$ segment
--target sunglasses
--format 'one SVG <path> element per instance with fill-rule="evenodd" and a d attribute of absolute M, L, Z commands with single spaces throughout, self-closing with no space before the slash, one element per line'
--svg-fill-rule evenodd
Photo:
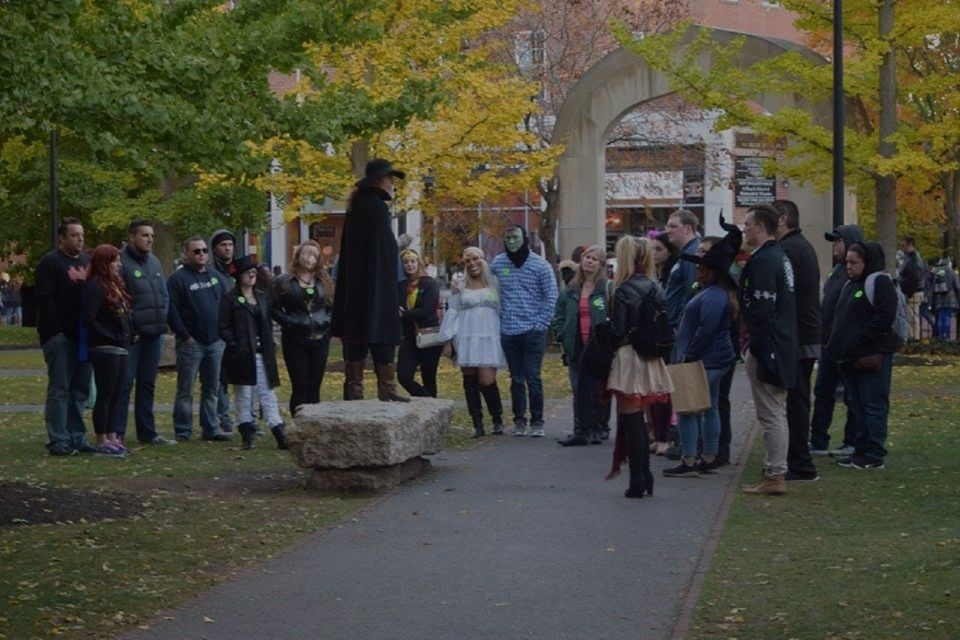
<path fill-rule="evenodd" d="M 191 251 L 195 255 L 206 254 L 208 253 L 208 249 L 206 248 L 196 248 Z"/>

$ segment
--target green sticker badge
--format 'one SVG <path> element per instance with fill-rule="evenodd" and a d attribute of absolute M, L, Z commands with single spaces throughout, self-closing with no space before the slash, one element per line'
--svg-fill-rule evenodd
<path fill-rule="evenodd" d="M 134 277 L 137 278 L 141 278 L 143 274 L 142 273 L 140 270 L 135 270 L 134 273 Z"/>
<path fill-rule="evenodd" d="M 496 300 L 495 296 L 493 293 L 488 291 L 486 295 L 487 300 L 493 302 Z"/>
<path fill-rule="evenodd" d="M 502 274 L 505 276 L 509 275 L 510 271 L 509 267 L 504 267 L 502 270 Z"/>
<path fill-rule="evenodd" d="M 863 297 L 864 293 L 863 290 L 858 290 L 854 295 L 855 298 L 859 298 Z"/>
<path fill-rule="evenodd" d="M 238 302 L 242 303 L 240 304 L 245 304 L 246 302 L 246 298 L 242 295 L 238 297 Z"/>
<path fill-rule="evenodd" d="M 306 293 L 311 296 L 314 295 L 315 291 L 316 290 L 312 287 L 310 287 L 306 289 Z"/>
<path fill-rule="evenodd" d="M 602 298 L 597 298 L 592 302 L 593 306 L 601 310 L 604 306 L 604 302 Z"/>
<path fill-rule="evenodd" d="M 219 281 L 217 277 L 212 277 L 211 279 L 211 283 L 214 285 L 218 284 Z"/>

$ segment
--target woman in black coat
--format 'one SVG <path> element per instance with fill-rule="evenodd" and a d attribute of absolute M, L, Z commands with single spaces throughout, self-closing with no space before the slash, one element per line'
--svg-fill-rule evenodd
<path fill-rule="evenodd" d="M 251 449 L 256 430 L 253 419 L 255 387 L 266 420 L 280 449 L 286 449 L 283 422 L 279 412 L 277 396 L 273 389 L 280 385 L 270 311 L 266 292 L 256 290 L 257 264 L 250 257 L 246 256 L 235 261 L 236 271 L 236 286 L 220 300 L 219 315 L 219 336 L 225 343 L 220 378 L 222 383 L 235 385 L 236 418 L 244 449 Z"/>
<path fill-rule="evenodd" d="M 364 178 L 357 182 L 348 200 L 336 273 L 336 284 L 330 334 L 342 339 L 345 371 L 344 400 L 363 399 L 363 373 L 368 352 L 373 358 L 378 381 L 378 398 L 382 401 L 409 401 L 408 397 L 397 395 L 395 388 L 395 349 L 401 339 L 398 286 L 398 245 L 392 229 L 390 212 L 386 202 L 392 198 L 395 180 L 404 178 L 404 173 L 395 170 L 387 160 L 376 159 L 367 164 Z"/>
<path fill-rule="evenodd" d="M 324 377 L 329 351 L 330 313 L 333 301 L 333 283 L 321 264 L 320 246 L 314 240 L 307 240 L 295 250 L 289 272 L 274 279 L 270 295 L 270 308 L 273 319 L 281 328 L 281 343 L 284 359 L 291 382 L 290 412 L 293 416 L 300 405 L 320 402 L 320 388 Z"/>
<path fill-rule="evenodd" d="M 410 248 L 401 253 L 402 266 L 407 277 L 406 281 L 400 283 L 402 338 L 398 355 L 397 373 L 400 384 L 411 396 L 422 397 L 437 397 L 436 377 L 443 348 L 442 342 L 433 347 L 417 348 L 417 330 L 439 328 L 439 310 L 440 290 L 436 280 L 427 275 L 425 266 L 419 254 Z M 419 385 L 413 376 L 419 367 L 423 383 Z"/>
<path fill-rule="evenodd" d="M 898 340 L 892 328 L 898 312 L 898 298 L 893 280 L 884 272 L 885 258 L 881 245 L 871 242 L 854 244 L 847 249 L 845 267 L 849 280 L 842 290 L 838 299 L 833 327 L 827 347 L 828 356 L 840 364 L 846 391 L 845 402 L 853 416 L 856 434 L 854 455 L 837 460 L 840 466 L 862 469 L 883 469 L 886 452 L 885 443 L 887 434 L 893 353 L 898 349 Z"/>

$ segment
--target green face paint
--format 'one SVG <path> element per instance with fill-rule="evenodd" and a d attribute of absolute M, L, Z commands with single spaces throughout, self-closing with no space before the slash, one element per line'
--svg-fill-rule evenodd
<path fill-rule="evenodd" d="M 513 253 L 519 250 L 523 244 L 523 233 L 518 229 L 512 229 L 506 233 L 504 242 L 506 247 L 509 252 Z"/>

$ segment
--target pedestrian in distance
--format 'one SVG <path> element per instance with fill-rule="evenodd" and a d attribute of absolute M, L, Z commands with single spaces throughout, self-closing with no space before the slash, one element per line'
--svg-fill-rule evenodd
<path fill-rule="evenodd" d="M 502 402 L 496 378 L 496 370 L 508 367 L 501 343 L 500 311 L 501 299 L 497 279 L 493 276 L 481 250 L 476 247 L 468 247 L 463 251 L 464 277 L 462 287 L 454 288 L 439 332 L 444 341 L 443 354 L 454 359 L 461 371 L 466 402 L 474 429 L 474 439 L 485 435 L 481 397 L 485 401 L 491 418 L 493 435 L 503 435 Z"/>
<path fill-rule="evenodd" d="M 849 455 L 853 452 L 854 424 L 852 414 L 847 413 L 841 446 L 831 451 L 829 429 L 833 418 L 837 391 L 843 380 L 839 364 L 832 360 L 826 348 L 835 323 L 835 313 L 840 293 L 848 281 L 847 271 L 845 265 L 847 249 L 854 244 L 863 241 L 862 230 L 856 225 L 840 225 L 831 232 L 825 233 L 825 239 L 832 244 L 833 267 L 822 287 L 821 302 L 821 319 L 822 329 L 820 357 L 814 389 L 814 399 L 809 446 L 811 455 L 817 456 L 836 455 Z"/>
<path fill-rule="evenodd" d="M 234 259 L 236 248 L 236 236 L 227 229 L 220 229 L 213 232 L 209 246 L 212 252 L 211 260 L 208 268 L 217 271 L 220 275 L 219 279 L 224 282 L 227 289 L 231 289 L 235 284 L 235 278 L 236 272 L 234 264 Z M 218 394 L 217 413 L 220 428 L 223 432 L 230 433 L 233 429 L 232 420 L 230 414 L 230 401 L 228 385 L 221 383 Z"/>
<path fill-rule="evenodd" d="M 552 319 L 558 293 L 556 277 L 552 268 L 543 258 L 531 250 L 526 230 L 517 224 L 506 229 L 504 240 L 505 252 L 494 257 L 490 267 L 500 286 L 501 303 L 500 310 L 501 343 L 510 369 L 511 383 L 510 389 L 514 426 L 512 436 L 525 436 L 529 433 L 530 437 L 544 437 L 544 403 L 542 377 L 542 365 L 546 347 L 546 333 Z M 526 414 L 529 405 L 529 422 Z"/>
<path fill-rule="evenodd" d="M 199 375 L 201 390 L 199 421 L 204 441 L 228 441 L 231 437 L 218 429 L 218 403 L 220 395 L 220 370 L 224 344 L 219 335 L 219 316 L 220 300 L 229 290 L 222 273 L 208 267 L 209 252 L 206 242 L 202 237 L 192 236 L 184 242 L 182 250 L 182 268 L 174 272 L 167 281 L 170 303 L 168 323 L 176 338 L 176 354 L 177 386 L 173 413 L 174 433 L 178 441 L 190 440 L 193 429 L 193 394 L 195 381 Z"/>
<path fill-rule="evenodd" d="M 648 429 L 651 433 L 651 453 L 661 456 L 665 456 L 669 448 L 671 440 L 676 441 L 678 437 L 677 431 L 672 424 L 674 414 L 671 402 L 652 404 L 648 409 L 649 419 Z M 656 271 L 656 281 L 665 292 L 669 284 L 669 279 L 674 267 L 680 258 L 680 250 L 671 243 L 667 233 L 660 233 L 651 239 L 652 252 Z"/>
<path fill-rule="evenodd" d="M 789 437 L 786 481 L 810 482 L 819 480 L 819 475 L 809 450 L 811 395 L 810 382 L 814 367 L 820 354 L 820 342 L 822 334 L 820 300 L 820 272 L 818 259 L 815 250 L 803 235 L 799 225 L 799 211 L 797 205 L 789 200 L 776 200 L 771 204 L 780 216 L 776 233 L 777 242 L 790 261 L 794 279 L 798 342 L 796 383 L 787 393 L 787 420 Z"/>
<path fill-rule="evenodd" d="M 679 428 L 683 456 L 679 464 L 663 471 L 665 477 L 696 477 L 702 474 L 714 474 L 719 467 L 718 456 L 721 429 L 719 410 L 721 382 L 737 358 L 731 338 L 731 325 L 738 312 L 737 287 L 729 273 L 734 256 L 739 252 L 742 236 L 739 228 L 733 227 L 723 239 L 713 243 L 702 255 L 682 255 L 681 259 L 697 265 L 697 292 L 687 304 L 684 310 L 672 357 L 674 362 L 702 362 L 707 377 L 711 406 L 704 412 L 680 415 Z M 702 452 L 698 455 L 698 444 L 702 440 Z"/>
<path fill-rule="evenodd" d="M 400 305 L 398 286 L 399 255 L 397 241 L 393 233 L 388 201 L 393 198 L 396 181 L 404 178 L 405 174 L 383 159 L 375 159 L 366 164 L 364 178 L 358 181 L 348 199 L 337 267 L 334 302 L 331 324 L 331 334 L 342 339 L 345 374 L 343 396 L 345 400 L 363 400 L 363 375 L 367 354 L 372 355 L 378 382 L 378 400 L 409 402 L 409 397 L 396 393 L 395 349 L 401 340 L 401 324 L 398 309 Z"/>
<path fill-rule="evenodd" d="M 134 419 L 137 439 L 141 444 L 176 445 L 176 440 L 168 440 L 157 433 L 154 410 L 155 389 L 161 354 L 167 328 L 167 318 L 169 307 L 169 295 L 160 261 L 153 255 L 154 231 L 149 221 L 138 219 L 129 223 L 127 245 L 120 253 L 120 275 L 131 300 L 131 319 L 134 333 L 139 338 L 129 346 L 128 368 L 118 400 L 117 435 L 122 442 L 125 437 L 130 396 L 135 384 Z"/>
<path fill-rule="evenodd" d="M 906 235 L 901 242 L 901 248 L 904 257 L 898 271 L 898 279 L 899 285 L 908 303 L 908 316 L 910 332 L 910 339 L 917 340 L 921 338 L 920 307 L 924 301 L 924 285 L 927 271 L 927 267 L 917 247 L 914 236 Z"/>
<path fill-rule="evenodd" d="M 642 498 L 646 495 L 652 495 L 654 479 L 649 466 L 649 438 L 645 423 L 644 408 L 654 404 L 666 402 L 674 389 L 662 357 L 639 354 L 632 343 L 631 334 L 637 332 L 646 335 L 654 333 L 654 327 L 646 325 L 647 319 L 665 315 L 667 310 L 664 294 L 651 277 L 656 274 L 649 239 L 624 236 L 616 243 L 615 252 L 617 263 L 614 282 L 615 288 L 610 314 L 610 329 L 615 350 L 606 388 L 617 397 L 618 425 L 611 472 L 606 479 L 611 479 L 617 476 L 624 461 L 629 463 L 630 482 L 624 494 L 626 498 Z"/>
<path fill-rule="evenodd" d="M 254 390 L 259 398 L 265 418 L 279 449 L 287 449 L 284 432 L 285 426 L 279 413 L 278 400 L 274 390 L 280 383 L 279 378 L 270 309 L 266 292 L 256 289 L 258 265 L 251 257 L 245 256 L 235 261 L 236 284 L 219 302 L 219 336 L 225 345 L 223 353 L 220 375 L 222 383 L 234 385 L 237 429 L 241 435 L 243 449 L 252 449 L 256 429 L 254 425 Z"/>
<path fill-rule="evenodd" d="M 84 230 L 79 218 L 68 217 L 61 219 L 57 229 L 58 248 L 41 257 L 36 269 L 36 291 L 38 307 L 37 330 L 47 369 L 48 380 L 45 403 L 44 418 L 47 434 L 47 449 L 51 455 L 66 456 L 92 449 L 87 440 L 83 412 L 91 388 L 91 365 L 78 359 L 78 346 L 81 321 L 81 306 L 91 258 L 83 252 Z"/>
<path fill-rule="evenodd" d="M 13 275 L 3 287 L 2 300 L 3 322 L 4 326 L 22 326 L 22 278 L 18 275 Z"/>
<path fill-rule="evenodd" d="M 333 304 L 334 284 L 320 262 L 320 246 L 314 240 L 307 240 L 295 249 L 288 273 L 279 276 L 274 279 L 270 290 L 269 306 L 273 320 L 281 327 L 281 347 L 292 388 L 289 407 L 291 415 L 296 415 L 297 408 L 304 404 L 320 403 L 320 392 L 328 360 L 330 341 L 330 314 Z"/>
<path fill-rule="evenodd" d="M 563 290 L 557 300 L 551 327 L 567 358 L 568 375 L 573 395 L 573 433 L 557 442 L 562 446 L 580 446 L 588 444 L 601 444 L 604 434 L 602 415 L 601 382 L 588 372 L 583 365 L 581 357 L 595 325 L 607 320 L 609 302 L 612 292 L 612 283 L 606 279 L 606 260 L 604 248 L 594 244 L 582 251 L 579 267 L 571 281 Z"/>
<path fill-rule="evenodd" d="M 936 328 L 935 337 L 940 340 L 947 341 L 951 339 L 953 318 L 956 314 L 960 297 L 960 280 L 947 258 L 942 258 L 931 270 L 931 279 L 932 299 L 931 304 L 936 320 Z"/>
<path fill-rule="evenodd" d="M 781 214 L 769 205 L 755 205 L 748 210 L 743 231 L 747 243 L 754 249 L 741 274 L 739 301 L 750 340 L 746 348 L 746 365 L 758 422 L 761 426 L 765 448 L 762 480 L 744 488 L 744 492 L 752 494 L 780 495 L 786 492 L 787 453 L 789 440 L 786 413 L 787 392 L 796 384 L 797 330 L 793 271 L 789 259 L 777 243 L 775 236 Z"/>
<path fill-rule="evenodd" d="M 98 453 L 111 456 L 125 456 L 127 450 L 117 434 L 119 412 L 118 406 L 128 373 L 129 348 L 134 339 L 131 311 L 131 299 L 120 275 L 121 263 L 119 250 L 112 245 L 104 244 L 96 247 L 92 254 L 89 274 L 83 293 L 83 322 L 87 335 L 87 348 L 92 366 L 97 389 L 97 397 L 92 416 L 97 442 L 96 448 Z"/>
<path fill-rule="evenodd" d="M 852 413 L 856 431 L 853 454 L 838 458 L 839 466 L 864 470 L 883 469 L 886 450 L 893 353 L 898 349 L 898 341 L 892 327 L 897 314 L 898 301 L 895 285 L 885 272 L 885 256 L 879 243 L 854 243 L 847 251 L 846 269 L 849 280 L 840 294 L 836 311 L 836 320 L 827 348 L 834 361 L 840 363 L 847 392 L 846 396 L 848 411 Z"/>
<path fill-rule="evenodd" d="M 432 346 L 417 346 L 418 332 L 438 333 L 441 318 L 440 303 L 440 289 L 436 280 L 428 275 L 423 259 L 415 250 L 409 248 L 401 252 L 400 257 L 406 278 L 400 285 L 400 313 L 402 328 L 402 337 L 398 353 L 397 374 L 399 383 L 413 397 L 437 397 L 437 373 L 443 347 L 442 342 Z M 419 368 L 422 384 L 416 381 L 414 375 Z"/>

